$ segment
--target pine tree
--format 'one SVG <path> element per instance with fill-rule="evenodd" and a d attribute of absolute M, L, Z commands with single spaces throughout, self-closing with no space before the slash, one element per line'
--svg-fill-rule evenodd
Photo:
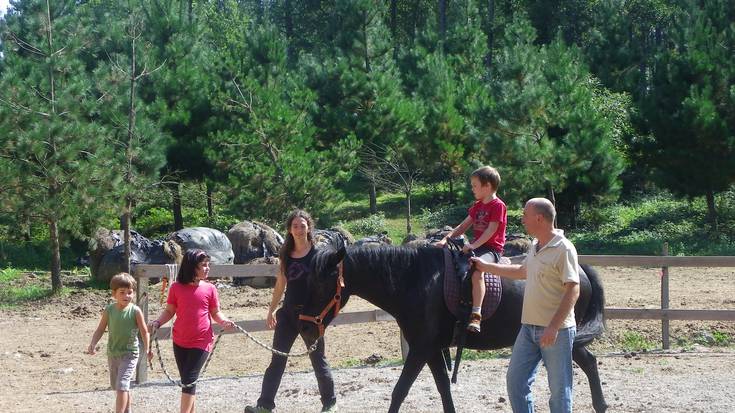
<path fill-rule="evenodd" d="M 621 122 L 616 112 L 609 110 L 598 97 L 600 87 L 582 63 L 579 51 L 558 39 L 546 46 L 535 46 L 535 32 L 525 20 L 517 20 L 506 31 L 491 82 L 494 107 L 487 114 L 487 141 L 482 147 L 486 148 L 488 157 L 503 170 L 510 171 L 504 187 L 509 199 L 520 200 L 534 194 L 544 193 L 556 202 L 568 224 L 573 226 L 580 203 L 615 199 L 619 186 L 618 178 L 623 168 L 622 157 L 614 142 L 620 138 L 616 128 Z"/>
<path fill-rule="evenodd" d="M 651 135 L 634 144 L 637 157 L 654 170 L 659 183 L 674 192 L 690 197 L 705 196 L 707 202 L 709 219 L 713 228 L 717 230 L 717 215 L 714 199 L 717 192 L 724 191 L 735 182 L 735 96 L 735 28 L 735 2 L 731 0 L 715 0 L 707 2 L 685 1 L 683 11 L 676 14 L 672 30 L 668 37 L 668 47 L 654 57 L 650 86 L 641 98 L 642 112 Z"/>
<path fill-rule="evenodd" d="M 260 24 L 254 22 L 238 8 L 230 7 L 225 15 L 210 15 L 211 30 L 206 36 L 218 50 L 216 71 L 221 94 L 217 100 L 220 111 L 217 116 L 227 120 L 218 124 L 211 136 L 214 145 L 209 153 L 218 170 L 227 178 L 229 207 L 256 217 L 279 220 L 290 207 L 307 208 L 318 216 L 326 212 L 342 197 L 335 185 L 350 177 L 356 155 L 357 142 L 348 136 L 327 147 L 319 145 L 309 112 L 314 106 L 314 94 L 303 86 L 304 80 L 295 73 L 288 70 L 286 43 L 274 25 L 267 21 Z"/>
<path fill-rule="evenodd" d="M 202 34 L 206 26 L 202 21 L 203 8 L 206 4 L 199 5 L 186 0 L 164 2 L 142 2 L 143 22 L 145 29 L 142 39 L 151 44 L 150 57 L 155 62 L 165 63 L 164 68 L 149 76 L 141 79 L 140 98 L 148 107 L 149 117 L 156 119 L 161 132 L 170 137 L 166 151 L 166 164 L 162 172 L 166 175 L 172 198 L 171 206 L 176 230 L 183 228 L 182 200 L 180 193 L 180 183 L 184 181 L 202 181 L 208 179 L 215 166 L 205 154 L 210 148 L 207 136 L 212 131 L 213 115 L 212 97 L 216 92 L 211 75 L 214 61 L 213 52 L 208 45 L 201 42 Z"/>
<path fill-rule="evenodd" d="M 108 132 L 91 119 L 96 104 L 84 66 L 78 57 L 88 40 L 76 16 L 76 2 L 54 2 L 55 8 L 47 1 L 24 1 L 8 15 L 3 30 L 3 42 L 7 45 L 0 91 L 0 125 L 4 133 L 0 134 L 0 170 L 3 174 L 3 181 L 11 183 L 9 189 L 0 193 L 4 203 L 13 209 L 26 211 L 32 218 L 48 225 L 51 256 L 50 266 L 53 292 L 58 292 L 62 286 L 60 252 L 62 230 L 80 235 L 83 227 L 106 210 L 106 201 L 115 178 L 109 173 L 114 169 L 106 140 Z"/>
<path fill-rule="evenodd" d="M 147 108 L 139 97 L 142 80 L 159 70 L 165 69 L 165 64 L 156 64 L 150 56 L 151 44 L 145 41 L 144 33 L 146 29 L 140 2 L 131 1 L 124 5 L 116 1 L 99 2 L 90 10 L 88 26 L 98 28 L 94 53 L 98 58 L 94 72 L 99 102 L 105 102 L 99 110 L 101 119 L 112 131 L 111 144 L 115 152 L 116 160 L 123 166 L 114 170 L 122 178 L 116 192 L 122 201 L 121 226 L 123 233 L 126 260 L 125 271 L 130 272 L 130 244 L 134 205 L 141 199 L 147 198 L 147 192 L 160 185 L 159 173 L 165 162 L 164 146 L 165 140 L 157 125 L 149 118 Z"/>

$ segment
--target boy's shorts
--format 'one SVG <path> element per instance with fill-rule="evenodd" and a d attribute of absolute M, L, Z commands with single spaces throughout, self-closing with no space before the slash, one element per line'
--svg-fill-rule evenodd
<path fill-rule="evenodd" d="M 108 356 L 108 361 L 110 377 L 110 384 L 113 390 L 124 391 L 130 391 L 130 385 L 136 369 L 138 358 L 138 354 L 127 353 L 120 356 Z"/>
<path fill-rule="evenodd" d="M 473 250 L 475 256 L 480 258 L 483 261 L 489 263 L 499 263 L 501 254 L 485 245 L 483 245 Z"/>

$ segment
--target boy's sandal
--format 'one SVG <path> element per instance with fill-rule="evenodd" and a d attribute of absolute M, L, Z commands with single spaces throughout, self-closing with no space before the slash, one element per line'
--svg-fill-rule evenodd
<path fill-rule="evenodd" d="M 467 326 L 467 330 L 471 332 L 478 333 L 481 331 L 481 324 L 482 318 L 481 314 L 476 313 L 472 313 L 471 317 L 470 315 L 470 320 Z"/>

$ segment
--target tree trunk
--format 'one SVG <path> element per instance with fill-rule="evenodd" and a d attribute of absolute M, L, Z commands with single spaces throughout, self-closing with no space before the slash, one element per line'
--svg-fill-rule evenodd
<path fill-rule="evenodd" d="M 376 184 L 374 180 L 370 180 L 369 186 L 370 186 L 369 194 L 370 212 L 372 214 L 377 214 L 377 193 Z"/>
<path fill-rule="evenodd" d="M 416 31 L 418 20 L 419 11 L 421 6 L 420 4 L 420 0 L 415 0 L 414 3 L 413 12 L 413 16 L 411 30 L 411 43 L 413 46 L 415 39 L 416 35 Z"/>
<path fill-rule="evenodd" d="M 123 271 L 129 274 L 131 273 L 131 228 L 130 221 L 132 206 L 132 197 L 126 195 L 125 200 L 125 204 L 123 217 L 124 225 L 123 229 L 124 239 L 124 254 Z"/>
<path fill-rule="evenodd" d="M 446 0 L 438 0 L 438 11 L 439 15 L 438 17 L 440 40 L 440 46 L 443 50 L 446 38 Z"/>
<path fill-rule="evenodd" d="M 206 189 L 207 207 L 207 214 L 210 221 L 212 220 L 214 216 L 213 205 L 213 191 L 212 186 L 209 182 L 205 182 Z"/>
<path fill-rule="evenodd" d="M 285 16 L 284 20 L 286 39 L 287 61 L 290 67 L 295 63 L 296 57 L 296 52 L 295 48 L 293 44 L 294 35 L 293 24 L 293 18 L 292 11 L 291 0 L 285 0 L 284 2 Z"/>
<path fill-rule="evenodd" d="M 448 202 L 453 205 L 455 200 L 454 197 L 453 178 L 450 170 L 448 174 L 448 179 L 447 177 L 448 183 Z"/>
<path fill-rule="evenodd" d="M 51 246 L 51 270 L 52 292 L 57 293 L 62 289 L 61 270 L 60 247 L 58 220 L 53 210 L 49 219 L 49 234 Z M 49 123 L 56 113 L 55 79 L 53 70 L 54 68 L 54 58 L 52 28 L 52 22 L 50 8 L 50 1 L 46 0 L 46 16 L 47 20 L 46 28 L 48 51 L 48 68 L 50 113 Z M 53 177 L 49 177 L 51 181 L 48 190 L 50 200 L 56 200 L 59 190 L 57 184 L 53 181 Z M 56 151 L 54 137 L 49 124 L 49 150 L 52 154 Z"/>
<path fill-rule="evenodd" d="M 706 192 L 706 199 L 708 211 L 708 220 L 711 226 L 713 232 L 718 231 L 718 218 L 715 203 L 714 193 L 711 189 Z"/>
<path fill-rule="evenodd" d="M 363 23 L 362 32 L 363 38 L 364 52 L 365 72 L 370 74 L 371 70 L 370 59 L 368 45 L 368 37 L 367 33 L 368 29 L 368 12 L 365 12 L 363 19 Z"/>
<path fill-rule="evenodd" d="M 550 182 L 546 181 L 547 190 L 548 198 L 554 206 L 556 210 L 556 202 L 554 189 Z M 556 227 L 558 218 L 556 216 L 553 223 L 554 227 Z"/>
<path fill-rule="evenodd" d="M 172 185 L 172 209 L 174 221 L 174 230 L 177 231 L 183 229 L 183 221 L 181 201 L 180 194 L 180 183 L 175 181 Z"/>
<path fill-rule="evenodd" d="M 394 59 L 397 59 L 398 51 L 397 26 L 397 0 L 390 0 L 390 30 L 392 35 L 393 47 L 393 55 Z"/>
<path fill-rule="evenodd" d="M 131 29 L 131 50 L 130 79 L 128 125 L 126 151 L 126 163 L 125 178 L 126 188 L 125 203 L 123 215 L 124 253 L 123 271 L 129 274 L 131 273 L 130 263 L 131 259 L 131 248 L 130 244 L 131 238 L 131 214 L 133 201 L 133 197 L 131 193 L 133 182 L 133 153 L 132 149 L 134 138 L 134 133 L 136 121 L 135 90 L 136 78 L 136 53 L 135 44 L 137 36 L 133 13 L 130 17 Z"/>
<path fill-rule="evenodd" d="M 412 233 L 411 218 L 411 188 L 406 191 L 406 234 L 407 236 L 411 234 Z"/>
<path fill-rule="evenodd" d="M 488 0 L 487 24 L 486 28 L 487 34 L 487 54 L 485 60 L 487 70 L 490 71 L 492 67 L 493 54 L 494 36 L 493 30 L 494 16 L 494 0 Z"/>
<path fill-rule="evenodd" d="M 51 270 L 52 292 L 57 293 L 61 290 L 62 286 L 61 273 L 60 244 L 58 227 L 58 223 L 55 216 L 50 218 L 49 223 L 49 232 L 51 247 Z"/>
<path fill-rule="evenodd" d="M 22 220 L 21 230 L 22 232 L 22 237 L 23 241 L 28 242 L 32 241 L 32 223 L 31 223 L 29 218 L 27 217 L 23 217 Z"/>

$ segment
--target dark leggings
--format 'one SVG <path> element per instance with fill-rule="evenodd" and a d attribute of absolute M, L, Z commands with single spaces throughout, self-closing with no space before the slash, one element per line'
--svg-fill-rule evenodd
<path fill-rule="evenodd" d="M 276 314 L 277 323 L 273 340 L 273 349 L 288 353 L 299 334 L 298 323 L 298 310 L 290 307 L 283 307 Z M 336 401 L 334 389 L 334 384 L 329 367 L 324 354 L 325 350 L 324 339 L 321 339 L 315 351 L 309 355 L 316 376 L 322 404 L 325 408 L 333 405 Z M 273 410 L 275 407 L 275 397 L 281 381 L 287 362 L 287 357 L 273 354 L 271 362 L 265 372 L 262 385 L 261 395 L 257 402 L 258 406 Z"/>
<path fill-rule="evenodd" d="M 174 343 L 173 346 L 174 354 L 177 365 L 179 371 L 182 384 L 192 383 L 198 379 L 200 371 L 207 359 L 209 352 L 198 348 L 187 348 L 181 347 Z M 182 388 L 182 393 L 194 395 L 196 394 L 196 385 Z"/>

